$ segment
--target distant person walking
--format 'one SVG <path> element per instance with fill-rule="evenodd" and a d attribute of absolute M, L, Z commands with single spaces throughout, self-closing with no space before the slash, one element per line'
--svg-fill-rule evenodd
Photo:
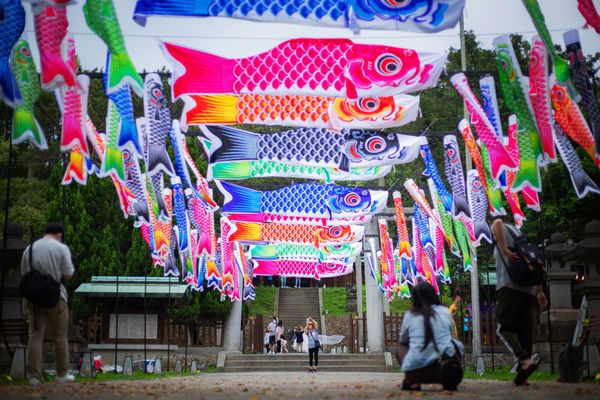
<path fill-rule="evenodd" d="M 303 345 L 304 339 L 303 334 L 304 336 L 304 329 L 302 328 L 300 324 L 298 324 L 294 332 L 296 340 L 295 345 L 296 343 L 296 351 L 299 352 L 303 352 Z"/>
<path fill-rule="evenodd" d="M 305 331 L 307 335 L 308 350 L 309 356 L 309 367 L 308 372 L 317 372 L 318 362 L 318 355 L 320 348 L 320 342 L 317 322 L 310 317 L 307 319 L 307 323 L 305 327 Z M 313 365 L 313 358 L 314 360 L 314 368 Z"/>
<path fill-rule="evenodd" d="M 265 353 L 270 354 L 270 342 L 269 337 L 270 339 L 270 333 L 268 329 L 267 329 L 264 337 L 263 342 L 265 349 Z"/>
<path fill-rule="evenodd" d="M 57 304 L 51 308 L 46 308 L 26 300 L 27 316 L 29 327 L 29 335 L 27 347 L 27 370 L 30 384 L 35 385 L 41 383 L 43 370 L 43 344 L 46 330 L 50 330 L 54 336 L 54 353 L 56 364 L 56 381 L 61 383 L 74 381 L 75 377 L 69 373 L 69 364 L 68 341 L 67 336 L 69 319 L 68 300 L 66 288 L 62 282 L 71 278 L 74 273 L 74 269 L 69 248 L 61 242 L 64 234 L 64 229 L 61 223 L 51 223 L 46 226 L 43 237 L 26 248 L 21 263 L 21 272 L 26 280 L 25 275 L 34 270 L 49 276 L 55 281 L 60 283 L 60 296 Z"/>
<path fill-rule="evenodd" d="M 273 316 L 273 317 L 272 321 L 268 324 L 267 330 L 269 333 L 269 350 L 268 354 L 275 354 L 276 335 L 277 321 L 277 316 Z"/>
<path fill-rule="evenodd" d="M 295 277 L 295 283 L 294 287 L 296 288 L 300 288 L 301 286 L 301 278 L 299 277 Z"/>
<path fill-rule="evenodd" d="M 505 223 L 502 218 L 497 218 L 492 225 L 492 229 L 496 242 L 494 253 L 496 264 L 497 281 L 496 286 L 497 301 L 496 308 L 497 333 L 509 350 L 518 361 L 517 375 L 513 381 L 516 386 L 526 384 L 528 378 L 537 368 L 540 358 L 532 355 L 533 339 L 533 329 L 536 304 L 542 309 L 546 308 L 547 300 L 544 294 L 542 285 L 528 286 L 521 286 L 512 281 L 508 269 L 511 262 L 517 263 L 520 259 L 519 255 L 511 250 L 515 248 L 515 242 L 521 235 L 515 226 Z M 530 262 L 529 267 L 533 268 Z"/>

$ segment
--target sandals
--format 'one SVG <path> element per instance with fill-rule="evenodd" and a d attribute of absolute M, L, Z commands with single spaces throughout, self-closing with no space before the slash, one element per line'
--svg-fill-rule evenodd
<path fill-rule="evenodd" d="M 528 378 L 537 370 L 539 362 L 539 359 L 534 362 L 527 368 L 525 369 L 521 368 L 518 372 L 516 377 L 514 378 L 513 383 L 517 386 L 522 386 L 526 385 L 527 381 Z"/>
<path fill-rule="evenodd" d="M 421 389 L 421 385 L 419 384 L 410 384 L 405 381 L 403 381 L 401 389 L 403 391 L 420 391 Z"/>

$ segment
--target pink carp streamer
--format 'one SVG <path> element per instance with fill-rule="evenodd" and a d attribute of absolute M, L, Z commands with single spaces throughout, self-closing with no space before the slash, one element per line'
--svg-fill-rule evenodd
<path fill-rule="evenodd" d="M 513 170 L 517 170 L 518 166 L 510 156 L 500 140 L 496 134 L 494 127 L 488 119 L 486 114 L 469 85 L 466 76 L 462 73 L 458 73 L 451 77 L 451 81 L 456 89 L 463 98 L 471 117 L 471 121 L 475 128 L 480 139 L 486 146 L 490 155 L 490 166 L 492 178 L 497 182 L 504 171 Z M 480 172 L 483 181 L 484 175 Z"/>
<path fill-rule="evenodd" d="M 352 99 L 374 96 L 388 96 L 419 91 L 436 86 L 447 56 L 437 53 L 422 53 L 414 50 L 386 46 L 357 44 L 348 39 L 293 39 L 282 43 L 270 50 L 247 58 L 229 59 L 166 42 L 162 43 L 163 52 L 174 66 L 173 95 L 175 100 L 186 94 L 213 94 L 226 93 L 235 94 L 300 95 L 346 97 Z"/>
<path fill-rule="evenodd" d="M 229 221 L 223 216 L 220 223 L 221 225 L 221 260 L 223 273 L 222 274 L 222 287 L 225 293 L 228 297 L 233 298 L 235 285 L 234 278 L 234 265 L 233 242 L 229 241 L 228 237 L 231 229 Z"/>
<path fill-rule="evenodd" d="M 578 0 L 578 9 L 584 18 L 586 22 L 585 27 L 591 26 L 600 35 L 600 16 L 592 0 Z"/>
<path fill-rule="evenodd" d="M 557 158 L 553 138 L 553 132 L 552 111 L 548 75 L 548 55 L 544 43 L 539 36 L 535 36 L 532 40 L 532 45 L 529 63 L 529 95 L 534 114 L 536 121 L 544 155 L 547 161 L 556 162 Z"/>
<path fill-rule="evenodd" d="M 504 215 L 502 204 L 491 200 L 496 198 L 492 192 L 495 188 L 489 187 L 485 179 L 486 171 L 480 151 L 475 141 L 468 122 L 464 119 L 459 122 L 458 128 L 464 140 L 466 147 L 469 152 L 480 177 L 482 177 L 481 182 L 485 190 L 486 195 L 490 201 L 488 202 L 489 206 L 490 214 L 494 216 L 500 215 Z M 493 160 L 491 153 L 490 155 L 490 161 Z"/>
<path fill-rule="evenodd" d="M 515 172 L 507 172 L 507 185 L 504 191 L 505 196 L 509 204 L 514 220 L 516 226 L 521 228 L 526 218 L 521 208 L 518 194 L 512 190 L 516 174 Z M 519 136 L 517 119 L 514 114 L 509 116 L 508 127 L 508 144 L 507 148 L 513 158 L 517 161 L 519 160 L 518 135 Z"/>

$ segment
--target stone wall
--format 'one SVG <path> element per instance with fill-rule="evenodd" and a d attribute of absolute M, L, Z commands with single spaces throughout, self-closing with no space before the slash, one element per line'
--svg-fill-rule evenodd
<path fill-rule="evenodd" d="M 343 341 L 334 347 L 340 348 L 349 347 L 350 323 L 348 315 L 340 316 L 335 316 L 328 315 L 324 316 L 325 320 L 326 330 L 326 335 L 331 336 L 336 335 L 340 335 L 344 336 Z"/>

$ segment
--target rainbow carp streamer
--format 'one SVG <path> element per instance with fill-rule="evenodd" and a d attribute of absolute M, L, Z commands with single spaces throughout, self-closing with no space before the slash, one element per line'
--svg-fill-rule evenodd
<path fill-rule="evenodd" d="M 426 33 L 432 33 L 452 28 L 456 25 L 463 11 L 465 0 L 394 1 L 384 0 L 281 0 L 275 1 L 251 0 L 138 0 L 133 15 L 134 20 L 141 25 L 145 25 L 149 16 L 225 17 L 267 22 L 306 24 L 348 28 L 356 33 L 361 29 L 395 30 Z"/>
<path fill-rule="evenodd" d="M 111 55 L 111 59 L 108 71 L 107 93 L 111 94 L 115 92 L 125 85 L 130 85 L 137 95 L 141 97 L 143 94 L 143 83 L 141 78 L 132 62 L 128 53 L 118 19 L 113 0 L 87 0 L 83 7 L 83 11 L 86 22 L 90 29 L 106 44 Z"/>
<path fill-rule="evenodd" d="M 590 123 L 590 127 L 594 137 L 596 148 L 596 158 L 600 153 L 600 111 L 590 77 L 590 72 L 583 53 L 578 32 L 577 30 L 568 31 L 563 34 L 568 58 L 573 76 L 574 83 L 581 97 L 581 103 L 586 112 Z M 600 17 L 598 17 L 598 24 L 597 29 L 600 29 Z"/>
<path fill-rule="evenodd" d="M 528 12 L 537 31 L 540 37 L 543 41 L 554 66 L 554 74 L 559 84 L 567 89 L 570 95 L 575 101 L 579 101 L 579 96 L 571 79 L 568 63 L 561 57 L 557 54 L 549 31 L 546 25 L 544 16 L 541 10 L 537 0 L 522 0 L 525 7 Z"/>
<path fill-rule="evenodd" d="M 12 140 L 13 144 L 19 144 L 29 139 L 35 146 L 41 150 L 48 150 L 48 145 L 42 129 L 34 115 L 34 107 L 41 93 L 41 87 L 35 64 L 28 42 L 21 39 L 16 43 L 12 49 L 10 60 L 10 68 L 19 92 L 21 96 L 21 101 L 15 104 L 12 123 Z"/>
<path fill-rule="evenodd" d="M 553 163 L 557 161 L 555 148 L 553 140 L 553 130 L 552 111 L 548 75 L 548 60 L 546 48 L 542 40 L 536 35 L 532 40 L 532 44 L 529 63 L 529 96 L 537 124 L 545 159 Z"/>
<path fill-rule="evenodd" d="M 278 190 L 263 192 L 221 181 L 216 181 L 218 188 L 225 197 L 222 212 L 226 214 L 233 213 L 268 213 L 282 215 L 317 217 L 332 219 L 377 213 L 386 207 L 388 192 L 340 186 L 332 184 L 305 183 L 288 186 Z"/>
<path fill-rule="evenodd" d="M 536 123 L 533 117 L 529 97 L 524 91 L 523 77 L 509 37 L 504 35 L 493 40 L 497 55 L 496 59 L 500 78 L 500 84 L 505 102 L 510 110 L 517 116 L 517 120 L 520 126 L 518 140 L 520 159 L 519 169 L 516 175 L 513 185 L 515 190 L 519 190 L 526 186 L 530 186 L 537 191 L 541 191 L 541 179 L 539 169 L 539 163 L 543 163 L 543 153 Z"/>
<path fill-rule="evenodd" d="M 317 248 L 311 245 L 277 244 L 255 245 L 250 246 L 248 253 L 251 259 L 277 259 L 300 260 L 312 259 L 315 260 L 330 260 L 334 259 L 345 260 L 359 255 L 362 249 L 362 245 L 359 241 L 358 243 L 350 243 L 335 245 L 324 246 Z"/>
<path fill-rule="evenodd" d="M 354 100 L 343 98 L 315 96 L 277 95 L 242 94 L 238 95 L 199 95 L 193 94 L 183 96 L 184 106 L 181 119 L 182 129 L 186 130 L 189 125 L 209 124 L 214 125 L 238 124 L 273 125 L 335 129 L 349 128 L 380 129 L 402 126 L 416 120 L 419 114 L 419 96 L 402 95 L 382 97 L 367 97 Z"/>
<path fill-rule="evenodd" d="M 318 248 L 322 246 L 337 245 L 356 242 L 361 240 L 364 235 L 365 226 L 349 225 L 339 225 L 328 227 L 322 227 L 311 225 L 272 223 L 234 222 L 230 222 L 231 229 L 227 237 L 229 241 L 240 241 L 249 243 L 258 242 L 266 242 L 287 244 L 312 245 Z"/>
<path fill-rule="evenodd" d="M 519 167 L 510 156 L 497 135 L 494 127 L 488 119 L 486 114 L 469 85 L 466 77 L 462 72 L 451 76 L 451 81 L 456 89 L 462 97 L 471 117 L 471 122 L 474 126 L 479 138 L 485 145 L 490 155 L 490 165 L 492 177 L 497 182 L 501 174 L 507 170 L 515 170 Z"/>
<path fill-rule="evenodd" d="M 427 181 L 430 195 L 434 207 L 434 211 L 442 223 L 443 230 L 441 230 L 448 245 L 454 255 L 460 256 L 460 252 L 454 233 L 453 228 L 452 215 L 444 207 L 441 199 L 434 184 L 433 180 L 430 177 Z"/>
<path fill-rule="evenodd" d="M 163 52 L 173 65 L 173 95 L 175 100 L 186 94 L 216 94 L 223 93 L 234 94 L 299 95 L 345 97 L 352 99 L 374 96 L 391 96 L 424 90 L 435 86 L 445 64 L 446 55 L 437 53 L 421 53 L 415 50 L 385 46 L 357 44 L 348 39 L 291 39 L 268 51 L 248 58 L 230 59 L 166 42 L 162 43 Z"/>

